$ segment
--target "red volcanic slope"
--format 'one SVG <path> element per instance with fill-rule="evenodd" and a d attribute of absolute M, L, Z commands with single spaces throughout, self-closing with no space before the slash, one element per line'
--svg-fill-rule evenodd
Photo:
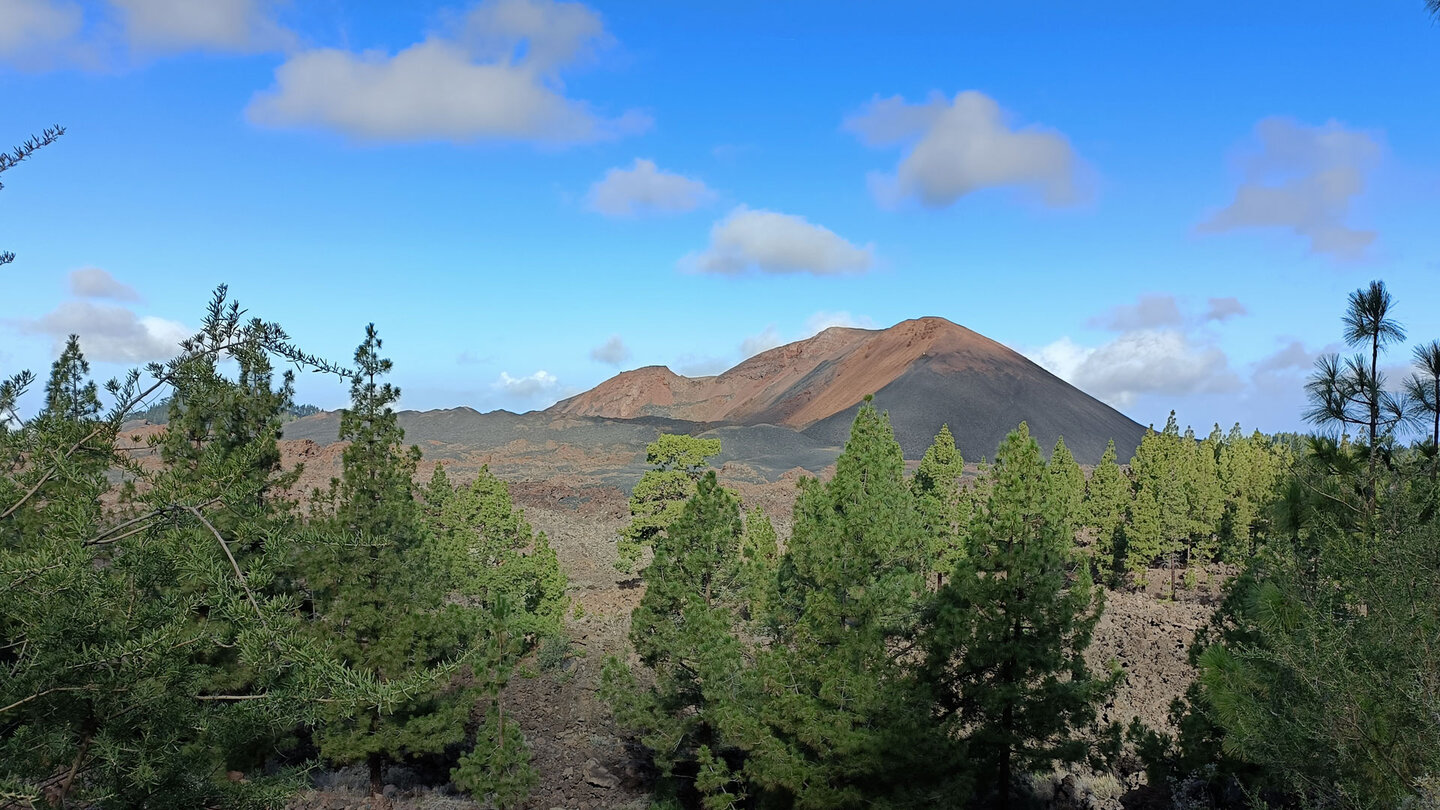
<path fill-rule="evenodd" d="M 1128 458 L 1143 431 L 1139 425 L 999 343 L 942 318 L 931 317 L 905 321 L 884 331 L 832 327 L 813 337 L 763 352 L 717 376 L 689 379 L 658 365 L 624 372 L 586 392 L 555 404 L 549 414 L 627 419 L 652 416 L 706 423 L 782 425 L 821 439 L 843 442 L 855 409 L 866 394 L 875 394 L 877 406 L 888 410 L 907 458 L 920 455 L 943 423 L 949 424 L 967 459 L 991 455 L 1002 436 L 1024 419 L 1046 448 L 1061 434 L 1083 464 L 1096 462 L 1109 439 L 1115 439 L 1122 460 Z"/>

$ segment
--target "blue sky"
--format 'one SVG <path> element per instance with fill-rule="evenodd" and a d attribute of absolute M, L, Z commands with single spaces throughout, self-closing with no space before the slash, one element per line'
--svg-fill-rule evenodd
<path fill-rule="evenodd" d="M 407 407 L 537 408 L 640 364 L 713 374 L 756 351 L 838 323 L 882 328 L 907 318 L 939 314 L 1017 349 L 1145 424 L 1178 409 L 1182 423 L 1299 428 L 1303 380 L 1316 354 L 1336 348 L 1345 294 L 1377 277 L 1386 280 L 1414 339 L 1440 338 L 1440 151 L 1440 27 L 1417 0 L 1175 4 L 747 2 L 656 4 L 491 0 L 481 3 L 218 0 L 0 0 L 0 140 L 16 143 L 46 125 L 65 124 L 64 139 L 3 176 L 0 246 L 19 255 L 0 275 L 0 371 L 46 368 L 65 333 L 78 330 L 100 376 L 161 355 L 199 316 L 211 288 L 223 281 L 251 312 L 282 323 L 307 350 L 346 360 L 371 320 L 379 326 Z M 327 407 L 344 404 L 344 386 L 306 375 L 298 398 Z"/>

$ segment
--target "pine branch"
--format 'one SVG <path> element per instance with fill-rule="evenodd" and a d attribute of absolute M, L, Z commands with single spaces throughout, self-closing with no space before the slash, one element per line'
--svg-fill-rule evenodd
<path fill-rule="evenodd" d="M 43 130 L 40 136 L 32 136 L 9 152 L 0 152 L 0 174 L 29 157 L 34 151 L 52 144 L 65 133 L 65 128 L 57 125 Z M 14 262 L 15 254 L 9 251 L 0 251 L 0 266 Z M 4 184 L 0 182 L 0 189 L 4 188 Z"/>
<path fill-rule="evenodd" d="M 53 144 L 66 132 L 65 128 L 59 125 L 45 128 L 39 136 L 32 136 L 8 152 L 0 152 L 0 174 L 28 158 L 36 151 L 42 148 Z M 2 190 L 4 184 L 0 184 Z"/>
<path fill-rule="evenodd" d="M 7 712 L 38 698 L 54 693 L 84 691 L 90 687 L 52 687 L 26 697 L 12 703 L 4 707 L 0 707 L 0 714 Z"/>
<path fill-rule="evenodd" d="M 180 504 L 168 504 L 109 528 L 81 544 L 85 546 L 104 545 L 114 543 L 148 529 L 149 525 L 142 525 L 115 537 L 115 533 L 127 528 L 179 511 L 187 510 L 193 507 Z M 204 509 L 219 502 L 221 498 L 214 498 L 196 505 L 192 508 Z"/>
<path fill-rule="evenodd" d="M 189 512 L 211 532 L 221 546 L 235 573 L 239 584 L 244 591 L 248 600 L 254 609 L 261 624 L 265 629 L 269 629 L 265 616 L 248 585 L 244 575 L 220 532 L 206 519 L 199 509 L 192 506 L 183 506 L 185 510 Z"/>
<path fill-rule="evenodd" d="M 40 488 L 58 472 L 60 464 L 66 460 L 91 439 L 99 435 L 103 427 L 103 422 L 68 449 L 50 469 L 46 471 L 22 497 L 0 515 L 0 521 L 12 514 L 37 493 Z"/>

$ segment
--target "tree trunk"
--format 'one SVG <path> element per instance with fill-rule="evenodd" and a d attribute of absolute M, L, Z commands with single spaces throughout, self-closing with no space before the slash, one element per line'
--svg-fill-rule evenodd
<path fill-rule="evenodd" d="M 1012 766 L 1011 759 L 1011 748 L 1007 741 L 1001 753 L 998 777 L 999 778 L 997 804 L 998 810 L 1009 810 Z M 1008 728 L 1013 722 L 1013 707 L 1007 705 L 1003 711 L 1003 724 Z"/>
<path fill-rule="evenodd" d="M 1002 727 L 1005 737 L 1000 756 L 998 771 L 998 786 L 997 807 L 1001 810 L 1009 810 L 1012 775 L 1012 753 L 1014 734 L 1014 702 L 1008 702 L 1002 710 Z M 1013 652 L 1007 659 L 1002 669 L 1001 682 L 1007 686 L 1012 684 L 1017 680 L 1016 661 Z M 1020 623 L 1017 618 L 1012 624 L 1011 643 L 1017 646 L 1021 635 Z M 1021 601 L 1017 594 L 1016 602 Z"/>
<path fill-rule="evenodd" d="M 59 789 L 58 796 L 58 805 L 62 808 L 66 807 L 66 800 L 75 778 L 92 740 L 92 733 L 86 732 L 78 752 Z"/>
<path fill-rule="evenodd" d="M 1369 474 L 1372 480 L 1372 487 L 1375 472 L 1376 448 L 1376 438 L 1378 430 L 1379 412 L 1379 406 L 1378 351 L 1379 334 L 1377 325 L 1377 334 L 1372 340 L 1372 356 L 1371 375 L 1369 441 L 1370 445 Z"/>
<path fill-rule="evenodd" d="M 383 795 L 383 756 L 378 752 L 372 752 L 368 757 L 369 776 L 370 784 L 370 791 L 372 798 Z"/>

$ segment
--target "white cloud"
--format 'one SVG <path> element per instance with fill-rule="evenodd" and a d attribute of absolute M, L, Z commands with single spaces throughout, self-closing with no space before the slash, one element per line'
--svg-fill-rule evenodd
<path fill-rule="evenodd" d="M 775 325 L 770 323 L 758 334 L 745 337 L 740 344 L 740 353 L 743 358 L 747 358 L 781 345 L 785 342 L 781 337 Z"/>
<path fill-rule="evenodd" d="M 1250 313 L 1236 297 L 1212 297 L 1201 303 L 1169 294 L 1141 294 L 1133 304 L 1118 305 L 1087 321 L 1087 325 L 1116 333 L 1097 345 L 1084 345 L 1067 336 L 1025 354 L 1036 363 L 1093 396 L 1121 409 L 1160 407 L 1160 414 L 1181 404 L 1179 398 L 1190 398 L 1190 404 L 1249 401 L 1272 394 L 1261 389 L 1279 376 L 1295 377 L 1294 367 L 1310 364 L 1314 358 L 1297 343 L 1262 361 L 1250 364 L 1245 374 L 1235 368 L 1220 344 L 1221 323 Z"/>
<path fill-rule="evenodd" d="M 502 371 L 499 377 L 492 387 L 505 395 L 519 399 L 534 399 L 548 394 L 553 395 L 558 387 L 558 380 L 556 376 L 540 369 L 531 375 L 520 377 L 513 377 L 506 372 Z"/>
<path fill-rule="evenodd" d="M 1077 344 L 1069 336 L 1065 336 L 1040 348 L 1024 353 L 1033 361 L 1062 379 L 1074 383 L 1077 371 L 1094 350 Z"/>
<path fill-rule="evenodd" d="M 294 43 L 294 34 L 279 25 L 272 17 L 271 3 L 260 0 L 108 0 L 122 11 L 128 37 L 134 47 L 162 51 L 205 50 L 228 52 L 254 52 L 286 48 Z"/>
<path fill-rule="evenodd" d="M 141 300 L 138 292 L 132 287 L 117 280 L 102 268 L 88 267 L 71 271 L 68 280 L 71 294 L 81 298 L 104 299 L 133 302 Z"/>
<path fill-rule="evenodd" d="M 139 317 L 132 311 L 122 307 L 94 304 L 87 301 L 66 301 L 50 312 L 37 319 L 21 320 L 15 323 L 22 333 L 48 336 L 52 339 L 54 352 L 59 352 L 69 334 L 78 334 L 83 352 L 92 360 L 125 363 L 138 363 L 171 358 L 178 352 L 178 343 L 192 335 L 191 330 L 180 323 L 156 317 Z"/>
<path fill-rule="evenodd" d="M 1113 331 L 1124 331 L 1178 326 L 1184 323 L 1184 318 L 1180 311 L 1176 298 L 1172 295 L 1158 294 L 1146 294 L 1140 296 L 1136 304 L 1130 305 L 1117 305 L 1102 315 L 1091 319 L 1087 322 L 1090 326 Z"/>
<path fill-rule="evenodd" d="M 829 275 L 866 272 L 876 263 L 873 246 L 858 247 L 828 229 L 811 223 L 802 217 L 763 210 L 753 210 L 741 205 L 712 227 L 709 247 L 702 252 L 689 254 L 681 260 L 680 267 L 694 272 L 736 275 L 752 270 L 770 274 L 809 273 L 816 275 Z"/>
<path fill-rule="evenodd" d="M 869 146 L 908 145 L 909 149 L 902 158 L 894 174 L 871 173 L 871 190 L 882 205 L 892 205 L 912 196 L 926 207 L 942 208 L 975 191 L 995 187 L 1021 187 L 1039 192 L 1044 203 L 1054 206 L 1074 204 L 1082 198 L 1078 185 L 1079 161 L 1067 138 L 1060 133 L 1032 127 L 1011 128 L 996 100 L 976 91 L 963 91 L 951 101 L 936 93 L 923 103 L 911 104 L 899 96 L 873 99 L 864 109 L 846 118 L 843 125 Z"/>
<path fill-rule="evenodd" d="M 605 343 L 591 350 L 590 355 L 591 359 L 608 365 L 617 366 L 630 359 L 632 352 L 624 343 L 620 335 L 614 334 Z"/>
<path fill-rule="evenodd" d="M 448 32 L 435 34 L 394 54 L 374 50 L 358 53 L 335 49 L 316 49 L 295 54 L 277 69 L 275 88 L 255 96 L 245 112 L 250 121 L 262 126 L 321 128 L 358 138 L 385 141 L 509 139 L 562 144 L 601 140 L 636 133 L 650 127 L 650 117 L 633 110 L 613 119 L 600 118 L 584 103 L 563 96 L 558 70 L 606 40 L 599 16 L 583 5 L 542 0 L 494 0 L 477 6 Z"/>
<path fill-rule="evenodd" d="M 84 4 L 66 0 L 0 0 L 0 59 L 27 70 L 44 70 L 67 66 L 102 71 L 135 64 L 140 60 L 123 60 L 126 46 L 132 55 L 147 52 L 173 53 L 198 50 L 215 52 L 248 53 L 287 49 L 295 44 L 295 35 L 275 21 L 273 11 L 279 0 L 108 0 Z"/>
<path fill-rule="evenodd" d="M 1295 420 L 1308 406 L 1304 390 L 1305 383 L 1314 370 L 1316 361 L 1320 356 L 1342 352 L 1344 348 L 1341 344 L 1332 343 L 1313 350 L 1306 347 L 1300 340 L 1286 338 L 1279 348 L 1250 365 L 1248 398 L 1257 409 L 1272 411 L 1287 424 L 1287 429 L 1293 429 Z"/>
<path fill-rule="evenodd" d="M 1224 297 L 1222 298 L 1210 298 L 1204 318 L 1205 321 L 1224 321 L 1234 317 L 1249 315 L 1248 308 L 1235 297 Z"/>
<path fill-rule="evenodd" d="M 610 216 L 630 216 L 646 213 L 681 213 L 691 211 L 713 198 L 714 194 L 703 182 L 674 173 L 659 171 L 654 161 L 637 158 L 631 169 L 611 168 L 602 179 L 591 185 L 587 200 L 588 206 L 594 211 Z"/>
<path fill-rule="evenodd" d="M 1209 298 L 1202 313 L 1189 305 L 1184 306 L 1176 296 L 1168 294 L 1141 294 L 1134 304 L 1116 305 L 1101 315 L 1091 318 L 1086 322 L 1087 326 L 1117 332 L 1151 329 L 1192 329 L 1213 322 L 1223 322 L 1232 318 L 1248 314 L 1248 309 L 1235 297 Z"/>
<path fill-rule="evenodd" d="M 831 327 L 839 327 L 869 329 L 873 329 L 875 325 L 873 320 L 867 316 L 853 316 L 847 311 L 828 312 L 821 311 L 815 313 L 806 320 L 805 327 L 807 336 L 812 336 Z"/>
<path fill-rule="evenodd" d="M 1306 350 L 1300 341 L 1294 339 L 1275 352 L 1263 358 L 1254 365 L 1253 372 L 1257 375 L 1291 371 L 1298 369 L 1308 369 L 1313 366 L 1320 353 Z"/>
<path fill-rule="evenodd" d="M 46 69 L 56 65 L 73 61 L 81 55 L 75 39 L 83 26 L 84 16 L 81 8 L 77 3 L 60 0 L 0 0 L 0 59 L 26 69 Z"/>
<path fill-rule="evenodd" d="M 1271 117 L 1257 123 L 1254 134 L 1256 146 L 1242 163 L 1243 179 L 1229 205 L 1214 212 L 1197 227 L 1201 233 L 1216 233 L 1245 228 L 1283 228 L 1308 239 L 1311 252 L 1330 254 L 1341 260 L 1361 259 L 1376 237 L 1376 232 L 1356 229 L 1346 224 L 1351 203 L 1365 188 L 1366 176 L 1379 161 L 1383 149 L 1375 136 L 1346 128 L 1334 120 L 1313 128 L 1285 118 Z"/>
<path fill-rule="evenodd" d="M 598 14 L 580 2 L 555 2 L 551 0 L 491 0 L 478 4 L 458 20 L 458 38 L 482 58 L 501 62 L 515 60 L 518 49 L 523 48 L 523 55 L 514 61 L 524 61 L 529 68 L 550 74 L 569 63 L 590 56 L 595 50 L 612 44 L 612 37 L 605 31 L 603 21 Z"/>
<path fill-rule="evenodd" d="M 1177 395 L 1234 391 L 1240 387 L 1240 380 L 1230 368 L 1226 354 L 1216 346 L 1202 344 L 1183 332 L 1171 329 L 1139 329 L 1122 334 L 1110 342 L 1094 348 L 1083 347 L 1065 337 L 1030 354 L 1031 359 L 1082 390 L 1116 407 L 1123 408 L 1132 405 L 1139 396 L 1147 394 Z"/>

